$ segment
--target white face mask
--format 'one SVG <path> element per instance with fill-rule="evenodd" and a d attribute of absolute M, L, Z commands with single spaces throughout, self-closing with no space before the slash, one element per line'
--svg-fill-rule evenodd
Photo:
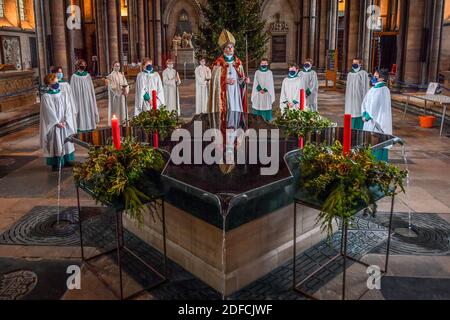
<path fill-rule="evenodd" d="M 200 65 L 205 66 L 206 62 L 205 64 L 205 61 L 201 61 L 200 64 Z"/>
<path fill-rule="evenodd" d="M 173 69 L 174 65 L 173 64 L 169 64 L 168 67 L 169 69 Z"/>
<path fill-rule="evenodd" d="M 119 72 L 120 70 L 120 66 L 114 66 L 114 71 Z"/>

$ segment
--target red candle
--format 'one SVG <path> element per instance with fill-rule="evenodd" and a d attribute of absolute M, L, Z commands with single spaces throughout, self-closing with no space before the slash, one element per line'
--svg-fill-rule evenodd
<path fill-rule="evenodd" d="M 305 99 L 306 101 L 305 93 L 305 89 L 301 89 L 300 92 L 300 110 L 303 111 L 305 110 Z"/>
<path fill-rule="evenodd" d="M 301 135 L 298 140 L 298 145 L 299 149 L 303 150 L 304 148 L 304 139 Z"/>
<path fill-rule="evenodd" d="M 154 90 L 152 92 L 152 102 L 153 110 L 157 110 L 157 92 L 158 91 Z"/>
<path fill-rule="evenodd" d="M 345 114 L 344 123 L 344 136 L 343 151 L 345 155 L 348 155 L 350 153 L 352 140 L 352 116 L 348 114 Z"/>
<path fill-rule="evenodd" d="M 115 114 L 113 117 L 111 121 L 112 126 L 112 130 L 113 142 L 116 149 L 116 150 L 120 150 L 121 148 L 121 135 L 119 125 L 119 121 Z"/>
<path fill-rule="evenodd" d="M 159 147 L 159 135 L 157 131 L 156 130 L 153 134 L 153 145 L 155 149 L 158 149 Z"/>

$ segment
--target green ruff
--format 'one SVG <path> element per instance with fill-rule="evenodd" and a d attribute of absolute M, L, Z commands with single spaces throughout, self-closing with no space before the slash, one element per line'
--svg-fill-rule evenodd
<path fill-rule="evenodd" d="M 234 56 L 230 58 L 227 58 L 224 54 L 223 58 L 224 57 L 225 62 L 230 63 L 234 62 L 235 61 L 235 57 Z"/>
<path fill-rule="evenodd" d="M 53 95 L 58 94 L 62 91 L 59 89 L 57 90 L 49 89 L 48 88 L 47 93 Z"/>
<path fill-rule="evenodd" d="M 387 83 L 381 82 L 379 83 L 378 83 L 373 87 L 376 89 L 388 86 L 385 84 Z"/>
<path fill-rule="evenodd" d="M 83 77 L 88 75 L 88 72 L 86 71 L 82 71 L 84 72 L 77 71 L 75 74 L 79 76 L 82 76 Z"/>

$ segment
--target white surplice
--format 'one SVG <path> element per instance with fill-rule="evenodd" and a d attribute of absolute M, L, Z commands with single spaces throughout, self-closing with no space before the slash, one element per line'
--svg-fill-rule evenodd
<path fill-rule="evenodd" d="M 97 123 L 99 123 L 99 115 L 96 100 L 95 91 L 91 76 L 87 73 L 84 75 L 80 75 L 76 73 L 72 76 L 70 85 L 72 89 L 77 111 L 77 118 L 78 130 L 83 131 L 88 131 L 96 129 Z"/>
<path fill-rule="evenodd" d="M 111 120 L 113 115 L 117 115 L 116 116 L 121 124 L 126 122 L 127 115 L 126 100 L 124 93 L 124 86 L 126 86 L 125 93 L 128 94 L 129 90 L 128 83 L 125 77 L 122 73 L 117 71 L 113 71 L 107 78 L 108 82 L 109 82 L 108 87 L 108 125 L 111 126 Z"/>
<path fill-rule="evenodd" d="M 210 67 L 200 65 L 196 68 L 195 72 L 196 82 L 196 114 L 207 113 L 208 111 L 209 93 L 209 89 L 210 81 L 212 77 L 212 73 Z"/>
<path fill-rule="evenodd" d="M 157 107 L 159 108 L 165 104 L 164 91 L 160 75 L 156 72 L 151 73 L 144 71 L 138 74 L 136 81 L 135 112 L 135 116 L 136 116 L 145 111 L 149 111 L 152 107 L 152 100 L 145 101 L 144 96 L 148 93 L 151 99 L 152 95 L 152 91 L 156 89 L 157 95 Z"/>
<path fill-rule="evenodd" d="M 73 95 L 73 91 L 69 83 L 67 82 L 59 82 L 60 84 L 61 93 L 64 95 L 68 95 L 67 96 L 68 101 L 70 101 L 71 113 L 71 119 L 67 120 L 72 122 L 72 127 L 77 130 L 77 110 L 75 100 Z"/>
<path fill-rule="evenodd" d="M 176 111 L 179 116 L 181 115 L 180 105 L 180 101 L 179 92 L 177 84 L 179 79 L 177 71 L 173 69 L 168 68 L 164 70 L 163 75 L 164 95 L 167 108 L 170 111 Z"/>
<path fill-rule="evenodd" d="M 72 117 L 72 111 L 70 99 L 66 94 L 61 92 L 54 94 L 47 93 L 41 96 L 40 124 L 40 144 L 44 154 L 44 157 L 62 157 L 70 154 L 75 151 L 73 143 L 64 143 L 66 138 L 76 134 L 76 130 L 73 126 Z M 57 125 L 64 122 L 65 122 L 65 128 L 58 128 Z"/>
<path fill-rule="evenodd" d="M 364 70 L 360 70 L 359 72 L 353 72 L 348 73 L 347 78 L 346 90 L 345 103 L 345 114 L 351 114 L 353 118 L 357 118 L 362 116 L 361 108 L 363 100 L 370 88 L 369 81 L 368 73 Z"/>
<path fill-rule="evenodd" d="M 255 76 L 252 93 L 252 108 L 256 110 L 265 111 L 272 110 L 273 103 L 275 102 L 275 95 L 273 74 L 271 70 L 263 71 L 259 70 L 255 72 Z M 263 95 L 258 89 L 266 91 Z"/>
<path fill-rule="evenodd" d="M 391 96 L 389 88 L 384 83 L 380 85 L 380 83 L 370 89 L 365 98 L 362 104 L 362 116 L 372 119 L 364 123 L 364 130 L 367 131 L 382 133 L 392 135 L 393 133 L 391 100 Z"/>
<path fill-rule="evenodd" d="M 297 76 L 293 78 L 288 77 L 284 79 L 282 86 L 280 98 L 280 108 L 282 113 L 284 113 L 285 109 L 289 108 L 288 105 L 289 102 L 294 104 L 294 109 L 300 108 L 300 90 L 306 88 L 303 79 Z"/>
<path fill-rule="evenodd" d="M 310 91 L 310 95 L 306 97 L 306 103 L 305 107 L 310 110 L 313 111 L 318 111 L 318 97 L 319 85 L 317 73 L 313 70 L 309 70 L 309 71 L 302 70 L 299 75 L 300 78 L 302 78 L 305 85 L 305 90 L 309 90 Z"/>

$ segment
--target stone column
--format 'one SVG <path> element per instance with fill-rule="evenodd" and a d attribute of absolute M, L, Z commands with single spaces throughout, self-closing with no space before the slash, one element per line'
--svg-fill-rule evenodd
<path fill-rule="evenodd" d="M 421 83 L 421 69 L 419 66 L 421 63 L 421 59 L 422 39 L 424 23 L 424 17 L 426 0 L 409 0 L 409 5 L 407 9 L 408 14 L 407 15 L 408 21 L 405 32 L 406 32 L 406 37 L 404 46 L 404 59 L 402 63 L 403 69 L 404 79 L 406 82 L 417 83 Z"/>
<path fill-rule="evenodd" d="M 327 26 L 328 26 L 327 30 L 328 48 L 330 50 L 335 50 L 337 47 L 337 40 L 338 18 L 338 1 L 336 0 L 329 0 L 328 11 L 328 21 Z"/>
<path fill-rule="evenodd" d="M 137 59 L 136 43 L 137 41 L 137 23 L 136 6 L 137 2 L 135 0 L 131 1 L 128 1 L 128 33 L 129 37 L 128 41 L 129 61 L 133 62 L 138 60 Z"/>
<path fill-rule="evenodd" d="M 302 35 L 302 41 L 300 45 L 301 49 L 300 61 L 297 62 L 301 65 L 302 65 L 305 59 L 309 57 L 310 53 L 309 42 L 310 32 L 309 34 L 310 26 L 310 11 L 309 0 L 301 0 L 301 5 L 303 9 L 303 12 L 301 18 L 300 16 L 301 21 Z"/>
<path fill-rule="evenodd" d="M 146 23 L 145 22 L 146 18 L 145 15 L 145 11 L 144 0 L 137 0 L 137 5 L 138 27 L 138 53 L 139 59 L 141 62 L 144 57 L 145 59 L 146 53 L 146 32 L 145 27 Z"/>
<path fill-rule="evenodd" d="M 444 9 L 445 1 L 441 0 L 435 0 L 432 9 L 433 13 L 434 21 L 430 21 L 430 27 L 432 30 L 432 35 L 429 40 L 429 47 L 428 72 L 426 82 L 437 82 L 439 75 L 439 63 L 441 51 L 441 43 L 444 13 Z"/>
<path fill-rule="evenodd" d="M 61 66 L 63 69 L 65 74 L 69 75 L 70 69 L 69 69 L 67 52 L 69 48 L 68 49 L 66 38 L 66 22 L 65 15 L 66 9 L 62 0 L 50 0 L 51 18 L 51 28 L 52 38 L 53 64 Z"/>
<path fill-rule="evenodd" d="M 109 55 L 109 61 L 111 65 L 115 61 L 119 61 L 119 45 L 118 32 L 117 9 L 117 0 L 107 0 L 108 25 L 108 29 L 107 34 L 108 32 Z M 112 66 L 108 66 L 109 68 Z"/>
<path fill-rule="evenodd" d="M 347 5 L 349 5 L 349 9 L 345 11 L 349 13 L 349 22 L 347 25 L 348 29 L 346 30 L 347 36 L 347 46 L 346 55 L 343 60 L 344 64 L 343 69 L 344 67 L 344 72 L 348 72 L 348 70 L 352 64 L 352 61 L 358 54 L 359 26 L 360 20 L 360 4 L 361 4 L 360 0 L 347 0 Z"/>
<path fill-rule="evenodd" d="M 42 81 L 49 68 L 47 59 L 46 30 L 45 26 L 46 20 L 45 22 L 45 17 L 42 16 L 42 12 L 45 12 L 42 7 L 45 4 L 40 0 L 35 0 L 34 3 L 35 20 L 36 30 L 36 34 L 37 48 L 39 57 L 38 64 L 40 80 L 40 84 Z"/>
<path fill-rule="evenodd" d="M 105 10 L 103 0 L 95 0 L 95 22 L 96 34 L 98 46 L 97 51 L 98 57 L 99 71 L 101 75 L 107 74 L 109 69 L 109 54 L 107 53 L 106 44 L 107 39 L 106 35 L 105 24 L 105 18 L 104 14 Z"/>
<path fill-rule="evenodd" d="M 308 23 L 309 21 L 308 28 L 309 28 L 308 33 L 308 57 L 313 59 L 315 64 L 316 63 L 318 62 L 313 58 L 315 57 L 316 37 L 316 23 L 319 17 L 318 18 L 317 5 L 317 0 L 309 0 L 308 3 L 309 9 L 308 13 L 309 17 Z"/>
<path fill-rule="evenodd" d="M 157 52 L 155 60 L 159 62 L 158 65 L 159 65 L 164 68 L 165 64 L 165 60 L 164 62 L 162 57 L 163 51 L 163 46 L 162 31 L 161 26 L 162 14 L 161 1 L 159 0 L 154 0 L 155 2 L 155 10 L 156 34 Z"/>
<path fill-rule="evenodd" d="M 149 47 L 150 51 L 149 54 L 151 58 L 153 61 L 154 66 L 158 66 L 158 62 L 157 55 L 158 57 L 157 44 L 157 32 L 156 11 L 156 1 L 158 0 L 148 0 L 149 12 L 149 29 L 148 27 L 149 33 Z"/>
<path fill-rule="evenodd" d="M 71 0 L 71 3 L 81 8 L 81 25 L 82 23 L 81 29 L 77 29 L 71 30 L 69 31 L 72 41 L 71 39 L 72 43 L 74 49 L 79 49 L 81 50 L 85 48 L 85 42 L 86 40 L 83 29 L 84 27 L 83 22 L 84 24 L 84 9 L 82 5 L 82 1 L 78 0 Z M 86 57 L 84 58 L 88 59 L 91 57 Z M 91 61 L 88 61 L 88 66 L 90 62 Z"/>
<path fill-rule="evenodd" d="M 369 16 L 367 13 L 367 9 L 373 4 L 374 0 L 363 0 L 360 5 L 359 34 L 359 44 L 357 52 L 357 56 L 363 59 L 363 65 L 364 69 L 370 72 L 374 70 L 369 70 L 371 67 L 371 59 L 372 51 L 371 53 L 372 45 L 372 30 L 368 29 L 367 23 Z"/>
<path fill-rule="evenodd" d="M 327 20 L 328 6 L 329 0 L 320 0 L 320 12 L 319 30 L 317 30 L 318 36 L 318 56 L 314 59 L 318 59 L 316 63 L 318 68 L 322 70 L 326 69 L 326 65 L 327 35 Z"/>

